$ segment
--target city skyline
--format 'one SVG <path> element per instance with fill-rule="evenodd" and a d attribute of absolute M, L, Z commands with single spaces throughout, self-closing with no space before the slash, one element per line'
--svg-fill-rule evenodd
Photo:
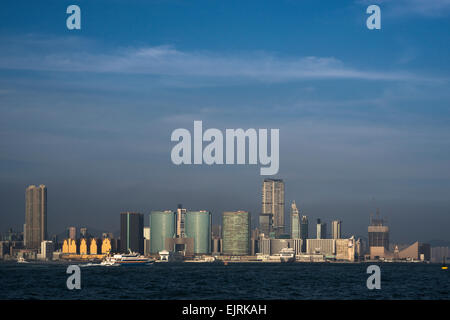
<path fill-rule="evenodd" d="M 15 0 L 2 3 L 0 11 L 0 270 L 0 297 L 10 309 L 10 301 L 45 300 L 51 303 L 75 304 L 73 310 L 81 310 L 93 300 L 101 302 L 100 310 L 131 310 L 162 311 L 169 318 L 285 317 L 336 300 L 333 311 L 356 310 L 342 307 L 374 301 L 392 300 L 444 302 L 449 299 L 450 213 L 450 0 L 270 0 L 266 1 L 156 0 Z M 35 306 L 27 309 L 36 315 Z"/>
<path fill-rule="evenodd" d="M 297 206 L 295 200 L 291 203 L 291 211 L 289 215 L 290 225 L 285 227 L 289 229 L 287 234 L 294 239 L 299 238 L 304 239 L 338 239 L 355 235 L 367 240 L 369 245 L 372 242 L 370 234 L 370 229 L 375 225 L 388 223 L 386 218 L 380 217 L 379 207 L 376 210 L 376 217 L 371 213 L 369 217 L 369 235 L 366 239 L 364 232 L 356 232 L 350 231 L 342 234 L 342 220 L 337 220 L 334 216 L 331 221 L 331 230 L 327 231 L 327 223 L 318 217 L 315 229 L 313 224 L 311 229 L 315 231 L 315 237 L 305 236 L 302 234 L 308 234 L 310 216 L 303 213 Z M 170 213 L 173 217 L 173 231 L 168 231 L 167 235 L 173 233 L 173 238 L 187 237 L 184 231 L 184 221 L 186 213 L 208 213 L 211 217 L 211 211 L 207 211 L 203 210 L 197 211 L 190 209 L 183 208 L 181 204 L 177 204 L 177 209 L 170 209 L 163 211 L 150 211 L 148 224 L 144 222 L 146 214 L 128 211 L 120 213 L 120 229 L 114 231 L 120 239 L 127 238 L 127 245 L 123 241 L 121 245 L 121 250 L 126 251 L 130 248 L 131 250 L 129 235 L 130 226 L 127 224 L 133 225 L 134 233 L 141 228 L 143 231 L 151 225 L 151 213 Z M 274 215 L 271 213 L 253 214 L 249 211 L 238 210 L 237 212 L 244 212 L 248 213 L 252 230 L 257 229 L 269 238 L 270 234 L 265 233 L 263 228 L 267 221 L 261 220 L 261 216 Z M 80 229 L 80 238 L 86 237 L 88 224 L 82 224 L 76 227 L 72 226 L 66 226 L 66 235 L 62 238 L 77 239 L 77 227 Z M 43 185 L 38 186 L 30 185 L 25 189 L 26 199 L 26 203 L 28 203 L 29 195 L 34 189 L 44 190 L 43 195 L 45 199 L 44 209 L 46 213 L 47 201 L 47 187 Z M 139 239 L 133 239 L 133 248 L 137 251 L 144 251 L 144 232 L 140 232 Z M 223 214 L 230 211 L 225 211 L 221 213 L 222 220 L 213 224 L 222 228 L 223 218 Z M 125 218 L 131 215 L 134 216 L 139 216 L 138 220 L 131 222 Z M 47 219 L 45 214 L 45 223 L 42 228 L 46 234 L 47 226 Z M 104 234 L 113 230 L 101 229 L 96 229 Z M 210 217 L 209 228 L 212 237 L 212 220 Z M 264 179 L 262 189 L 265 189 L 264 183 L 272 179 Z M 26 232 L 24 232 L 27 224 L 24 224 L 23 234 L 25 239 Z M 299 226 L 293 228 L 294 219 Z M 27 208 L 25 221 L 29 215 Z M 50 236 L 46 235 L 43 239 L 47 240 Z M 52 232 L 52 238 L 58 235 Z M 142 242 L 142 248 L 136 244 Z M 446 239 L 436 239 L 429 239 L 433 241 Z M 282 179 L 276 179 L 277 182 L 282 182 Z M 252 224 L 253 219 L 258 222 Z M 399 240 L 393 242 L 400 244 Z M 411 237 L 408 241 L 415 239 Z M 284 192 L 284 182 L 283 184 L 283 194 Z M 11 227 L 7 230 L 13 230 Z M 271 223 L 273 225 L 273 217 Z M 390 227 L 383 227 L 388 229 Z M 0 234 L 4 233 L 0 231 Z M 31 248 L 30 246 L 25 246 Z"/>
<path fill-rule="evenodd" d="M 195 257 L 209 255 L 209 263 L 219 255 L 223 257 L 237 256 L 249 258 L 256 257 L 256 261 L 281 260 L 279 262 L 298 261 L 323 262 L 329 259 L 345 260 L 353 262 L 367 259 L 397 261 L 407 261 L 412 260 L 429 261 L 433 251 L 431 244 L 418 241 L 407 245 L 389 242 L 389 227 L 385 218 L 381 217 L 378 208 L 375 217 L 371 215 L 368 227 L 368 241 L 362 240 L 360 236 L 342 234 L 342 220 L 333 220 L 331 224 L 331 233 L 327 232 L 327 224 L 319 218 L 316 222 L 316 238 L 308 237 L 308 217 L 301 214 L 294 200 L 291 205 L 291 234 L 280 233 L 280 225 L 274 229 L 273 212 L 263 212 L 259 214 L 259 227 L 252 228 L 251 212 L 241 210 L 235 211 L 226 211 L 222 213 L 222 224 L 217 227 L 222 231 L 218 237 L 214 236 L 211 213 L 205 210 L 189 211 L 179 203 L 176 210 L 150 211 L 148 228 L 144 223 L 144 214 L 136 212 L 120 212 L 120 235 L 118 239 L 111 237 L 111 233 L 103 233 L 101 238 L 89 234 L 86 226 L 80 228 L 80 237 L 77 237 L 76 227 L 68 227 L 63 243 L 54 234 L 51 241 L 47 240 L 47 220 L 46 216 L 47 200 L 47 188 L 43 185 L 30 185 L 25 189 L 26 213 L 22 241 L 17 239 L 20 235 L 9 234 L 10 240 L 3 242 L 3 235 L 1 256 L 7 253 L 7 249 L 39 259 L 52 260 L 55 252 L 64 258 L 91 259 L 113 252 L 159 256 L 162 261 L 181 261 L 188 257 Z M 281 203 L 284 207 L 284 180 L 264 179 L 262 187 L 263 193 L 262 207 L 267 206 L 274 211 Z M 11 242 L 13 236 L 19 241 Z"/>

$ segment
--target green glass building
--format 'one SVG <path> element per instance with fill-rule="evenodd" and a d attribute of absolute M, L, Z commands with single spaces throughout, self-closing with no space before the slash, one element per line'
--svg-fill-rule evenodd
<path fill-rule="evenodd" d="M 166 238 L 173 238 L 175 234 L 175 213 L 169 210 L 167 211 L 152 211 L 149 216 L 150 236 L 150 253 L 155 254 L 160 251 L 165 250 L 166 246 Z"/>
<path fill-rule="evenodd" d="M 194 254 L 211 254 L 211 212 L 207 211 L 190 211 L 186 213 L 185 220 L 185 233 L 187 238 L 194 238 Z"/>
<path fill-rule="evenodd" d="M 251 217 L 249 212 L 243 211 L 235 211 L 233 212 L 224 212 L 222 218 L 223 254 L 228 255 L 250 255 L 251 222 Z"/>

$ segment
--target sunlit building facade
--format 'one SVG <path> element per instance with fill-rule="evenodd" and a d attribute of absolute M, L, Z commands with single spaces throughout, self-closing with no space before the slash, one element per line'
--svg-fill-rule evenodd
<path fill-rule="evenodd" d="M 273 213 L 273 228 L 276 234 L 276 235 L 284 234 L 285 222 L 284 216 L 285 204 L 285 186 L 283 180 L 279 179 L 264 179 L 263 183 L 262 192 L 262 213 Z"/>
<path fill-rule="evenodd" d="M 223 254 L 228 255 L 248 255 L 250 252 L 251 224 L 251 217 L 249 212 L 245 211 L 236 211 L 232 212 L 224 212 L 222 218 L 223 250 Z"/>
<path fill-rule="evenodd" d="M 45 185 L 34 186 L 36 185 L 31 185 L 26 188 L 26 207 L 24 231 L 24 244 L 27 249 L 40 249 L 41 242 L 47 240 L 47 189 Z"/>

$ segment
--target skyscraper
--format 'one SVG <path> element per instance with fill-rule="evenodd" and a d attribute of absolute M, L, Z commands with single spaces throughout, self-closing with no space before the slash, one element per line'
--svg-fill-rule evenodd
<path fill-rule="evenodd" d="M 160 251 L 165 250 L 168 246 L 167 239 L 174 238 L 176 234 L 175 217 L 175 213 L 169 209 L 165 211 L 152 211 L 149 216 L 150 224 L 150 253 L 156 254 Z"/>
<path fill-rule="evenodd" d="M 80 228 L 80 237 L 83 238 L 87 238 L 88 236 L 88 232 L 86 227 L 82 227 L 84 228 Z"/>
<path fill-rule="evenodd" d="M 326 223 L 322 222 L 321 223 L 321 219 L 317 219 L 317 225 L 316 238 L 319 239 L 326 239 L 327 237 Z"/>
<path fill-rule="evenodd" d="M 302 252 L 306 252 L 306 246 L 307 242 L 306 241 L 309 237 L 309 223 L 308 219 L 306 215 L 302 215 L 301 217 L 300 226 L 300 239 L 302 239 L 302 246 L 301 250 Z"/>
<path fill-rule="evenodd" d="M 69 227 L 68 230 L 68 238 L 74 240 L 76 240 L 76 227 Z"/>
<path fill-rule="evenodd" d="M 35 185 L 31 185 L 26 188 L 26 207 L 24 231 L 24 244 L 26 248 L 35 249 L 39 249 L 42 241 L 47 240 L 47 189 L 45 185 L 33 186 Z"/>
<path fill-rule="evenodd" d="M 277 236 L 284 233 L 285 224 L 284 217 L 285 192 L 284 184 L 283 180 L 279 179 L 264 179 L 262 191 L 262 213 L 272 213 L 273 215 L 274 224 L 273 227 Z"/>
<path fill-rule="evenodd" d="M 131 212 L 122 212 L 120 215 L 120 223 L 121 227 L 120 246 L 122 252 L 128 252 L 128 250 L 139 253 L 144 254 L 143 228 L 144 227 L 143 218 L 143 214 L 139 213 Z"/>
<path fill-rule="evenodd" d="M 371 217 L 370 225 L 368 227 L 368 234 L 369 238 L 368 240 L 369 244 L 369 248 L 371 259 L 377 258 L 384 257 L 389 249 L 389 228 L 386 224 L 385 220 L 379 217 L 379 213 L 377 209 L 377 214 L 376 218 Z"/>
<path fill-rule="evenodd" d="M 264 234 L 264 237 L 269 238 L 272 232 L 273 228 L 273 214 L 269 213 L 263 213 L 259 215 L 259 229 L 260 233 Z"/>
<path fill-rule="evenodd" d="M 372 218 L 370 224 L 368 228 L 369 238 L 369 247 L 384 247 L 387 251 L 389 248 L 389 227 L 385 224 L 385 220 L 378 217 L 376 218 Z"/>
<path fill-rule="evenodd" d="M 222 217 L 223 233 L 223 254 L 228 255 L 248 255 L 250 252 L 251 224 L 251 217 L 249 212 L 243 211 L 237 211 L 233 212 L 224 212 Z"/>
<path fill-rule="evenodd" d="M 294 239 L 299 239 L 300 237 L 300 222 L 299 211 L 296 205 L 295 201 L 294 200 L 291 206 L 291 238 Z"/>
<path fill-rule="evenodd" d="M 185 236 L 185 219 L 187 210 L 183 208 L 181 204 L 179 204 L 177 209 L 176 216 L 176 237 L 179 238 L 184 238 Z"/>
<path fill-rule="evenodd" d="M 337 220 L 333 220 L 335 221 L 332 221 L 332 238 L 335 239 L 341 239 L 341 229 L 342 221 Z"/>
<path fill-rule="evenodd" d="M 207 211 L 187 211 L 185 218 L 185 229 L 186 237 L 194 239 L 194 254 L 207 254 L 211 253 L 211 212 Z"/>
<path fill-rule="evenodd" d="M 300 238 L 304 240 L 308 239 L 309 235 L 309 223 L 308 219 L 306 215 L 302 215 L 301 217 L 300 228 Z"/>

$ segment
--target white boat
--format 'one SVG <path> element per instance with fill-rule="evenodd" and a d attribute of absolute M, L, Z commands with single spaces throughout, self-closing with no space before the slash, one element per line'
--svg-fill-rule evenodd
<path fill-rule="evenodd" d="M 23 258 L 23 257 L 19 257 L 17 260 L 17 263 L 30 263 Z"/>
<path fill-rule="evenodd" d="M 99 264 L 102 266 L 118 266 L 121 264 L 116 263 L 113 261 L 112 261 L 111 257 L 107 257 Z"/>
<path fill-rule="evenodd" d="M 148 265 L 154 262 L 155 261 L 151 259 L 141 255 L 139 253 L 135 253 L 130 251 L 128 254 L 115 254 L 112 256 L 107 256 L 101 263 L 101 265 L 106 266 L 111 266 L 126 265 L 130 266 L 135 265 Z"/>

